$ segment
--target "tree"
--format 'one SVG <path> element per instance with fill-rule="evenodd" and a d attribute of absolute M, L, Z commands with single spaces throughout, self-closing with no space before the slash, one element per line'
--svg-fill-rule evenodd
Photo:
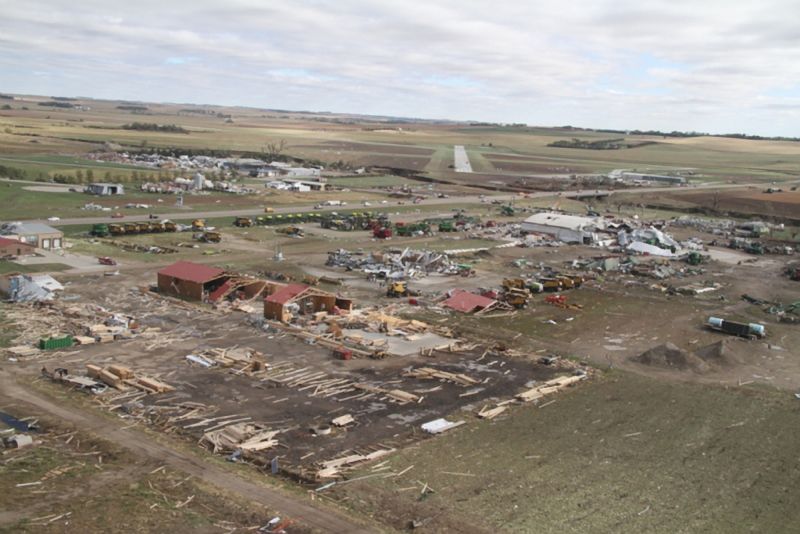
<path fill-rule="evenodd" d="M 79 183 L 83 181 L 84 176 L 83 171 L 79 169 L 76 173 L 75 176 L 76 179 Z"/>
<path fill-rule="evenodd" d="M 270 142 L 266 144 L 262 151 L 271 159 L 275 159 L 279 158 L 287 147 L 287 142 L 284 138 L 277 142 Z"/>
<path fill-rule="evenodd" d="M 111 172 L 110 171 L 106 171 L 104 175 L 104 180 L 107 182 L 111 182 L 112 178 Z"/>
<path fill-rule="evenodd" d="M 94 176 L 93 171 L 92 169 L 88 169 L 86 173 L 86 177 L 89 182 L 90 180 L 90 182 L 94 180 Z"/>

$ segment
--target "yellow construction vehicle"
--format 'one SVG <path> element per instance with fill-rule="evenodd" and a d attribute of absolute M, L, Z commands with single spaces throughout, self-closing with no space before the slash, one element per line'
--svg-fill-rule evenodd
<path fill-rule="evenodd" d="M 206 231 L 200 234 L 199 240 L 204 242 L 213 243 L 220 243 L 222 238 L 220 233 L 215 231 Z"/>
<path fill-rule="evenodd" d="M 557 278 L 539 278 L 539 283 L 541 283 L 543 287 L 544 291 L 560 291 L 563 287 L 562 281 Z"/>
<path fill-rule="evenodd" d="M 406 281 L 398 281 L 394 282 L 390 282 L 388 286 L 387 293 L 387 297 L 396 298 L 405 297 L 410 295 L 407 285 Z"/>
<path fill-rule="evenodd" d="M 505 278 L 502 283 L 502 287 L 507 291 L 511 289 L 525 289 L 525 281 L 520 278 Z"/>
<path fill-rule="evenodd" d="M 526 307 L 531 296 L 531 295 L 528 289 L 511 288 L 507 288 L 504 294 L 504 298 L 507 303 L 518 309 Z"/>
<path fill-rule="evenodd" d="M 119 224 L 109 224 L 108 227 L 109 233 L 114 236 L 121 235 L 125 234 L 126 232 L 125 228 L 123 225 Z"/>
<path fill-rule="evenodd" d="M 136 234 L 140 233 L 139 227 L 137 223 L 125 223 L 124 227 L 126 235 L 127 234 Z"/>
<path fill-rule="evenodd" d="M 238 227 L 252 227 L 253 225 L 253 220 L 249 217 L 237 217 L 234 222 L 233 224 Z"/>
<path fill-rule="evenodd" d="M 202 219 L 195 219 L 192 223 L 192 230 L 195 231 L 201 231 L 205 229 L 205 221 Z"/>
<path fill-rule="evenodd" d="M 301 227 L 291 226 L 282 227 L 277 229 L 276 232 L 280 233 L 285 234 L 292 237 L 304 237 L 304 232 Z"/>
<path fill-rule="evenodd" d="M 163 223 L 164 227 L 164 231 L 169 232 L 176 232 L 177 230 L 177 226 L 174 222 L 170 221 L 166 221 Z"/>

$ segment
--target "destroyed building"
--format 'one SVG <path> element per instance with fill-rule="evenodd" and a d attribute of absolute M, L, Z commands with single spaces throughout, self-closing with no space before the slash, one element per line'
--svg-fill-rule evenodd
<path fill-rule="evenodd" d="M 63 285 L 49 275 L 43 275 L 12 274 L 0 277 L 0 294 L 14 302 L 39 302 L 52 301 L 55 297 L 57 292 L 64 289 Z"/>
<path fill-rule="evenodd" d="M 226 282 L 229 277 L 223 269 L 185 261 L 181 261 L 157 271 L 159 293 L 192 300 L 204 301 L 210 293 Z"/>
<path fill-rule="evenodd" d="M 593 244 L 600 239 L 597 232 L 601 225 L 602 221 L 596 218 L 579 216 L 550 212 L 541 212 L 533 215 L 524 220 L 520 226 L 523 231 L 548 235 L 558 240 L 566 243 Z"/>
<path fill-rule="evenodd" d="M 294 316 L 323 312 L 334 313 L 351 311 L 354 301 L 302 284 L 270 284 L 266 291 L 270 293 L 264 300 L 264 318 L 284 322 L 290 322 Z"/>

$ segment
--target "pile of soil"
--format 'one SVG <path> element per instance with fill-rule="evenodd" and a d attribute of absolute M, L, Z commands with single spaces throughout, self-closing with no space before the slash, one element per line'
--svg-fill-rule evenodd
<path fill-rule="evenodd" d="M 637 356 L 631 358 L 631 361 L 644 365 L 657 368 L 704 373 L 711 371 L 739 366 L 745 364 L 750 360 L 755 349 L 753 345 L 734 338 L 728 338 L 710 344 L 693 351 L 686 351 L 669 342 L 652 348 Z"/>
<path fill-rule="evenodd" d="M 632 358 L 633 361 L 644 365 L 667 369 L 682 370 L 690 370 L 696 372 L 706 372 L 710 370 L 710 366 L 701 358 L 695 354 L 681 349 L 672 343 L 668 342 L 650 349 L 639 355 Z"/>
<path fill-rule="evenodd" d="M 724 339 L 701 348 L 695 351 L 698 356 L 710 364 L 717 367 L 733 367 L 745 363 L 743 351 L 751 351 L 751 347 L 748 344 L 736 339 Z"/>

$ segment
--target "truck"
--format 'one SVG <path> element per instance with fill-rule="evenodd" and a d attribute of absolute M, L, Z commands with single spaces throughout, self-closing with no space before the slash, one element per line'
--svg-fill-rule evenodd
<path fill-rule="evenodd" d="M 766 337 L 765 326 L 757 323 L 742 323 L 715 317 L 709 317 L 706 326 L 710 329 L 741 337 L 745 337 L 751 339 Z"/>

